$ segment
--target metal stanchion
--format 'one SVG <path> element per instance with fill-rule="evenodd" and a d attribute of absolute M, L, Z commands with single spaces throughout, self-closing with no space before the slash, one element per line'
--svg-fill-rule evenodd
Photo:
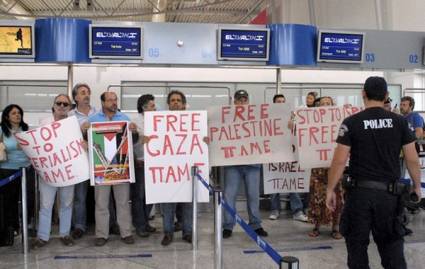
<path fill-rule="evenodd" d="M 23 253 L 27 255 L 29 251 L 28 234 L 27 212 L 27 200 L 26 179 L 26 169 L 22 167 L 22 175 L 21 184 L 22 196 L 21 194 L 22 200 L 22 225 L 23 245 Z"/>
<path fill-rule="evenodd" d="M 280 266 L 280 269 L 299 269 L 299 259 L 295 257 L 291 256 L 286 256 L 282 258 Z"/>
<path fill-rule="evenodd" d="M 198 246 L 197 229 L 197 192 L 198 180 L 196 176 L 197 175 L 199 170 L 197 166 L 193 166 L 191 170 L 192 174 L 192 195 L 193 215 L 192 236 L 192 248 L 193 250 L 197 250 Z"/>
<path fill-rule="evenodd" d="M 222 203 L 221 205 L 222 190 L 218 189 L 214 189 L 214 218 L 215 238 L 214 259 L 214 269 L 222 269 L 223 267 L 222 245 Z"/>

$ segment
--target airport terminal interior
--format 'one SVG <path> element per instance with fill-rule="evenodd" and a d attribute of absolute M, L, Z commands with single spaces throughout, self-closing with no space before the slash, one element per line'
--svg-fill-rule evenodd
<path fill-rule="evenodd" d="M 118 108 L 134 122 L 138 121 L 138 98 L 145 94 L 153 94 L 157 111 L 168 111 L 167 96 L 172 91 L 181 91 L 187 98 L 186 110 L 205 110 L 210 107 L 232 105 L 236 92 L 248 94 L 250 104 L 272 103 L 275 94 L 283 94 L 290 112 L 307 106 L 306 99 L 310 92 L 316 92 L 318 97 L 331 96 L 335 106 L 363 107 L 362 91 L 365 80 L 371 76 L 384 77 L 387 82 L 392 111 L 399 112 L 402 96 L 411 96 L 415 101 L 414 111 L 425 117 L 425 1 L 419 0 L 114 0 L 0 0 L 0 114 L 9 104 L 17 104 L 25 111 L 24 119 L 30 129 L 39 127 L 42 119 L 52 116 L 52 104 L 58 94 L 72 95 L 72 88 L 78 83 L 89 85 L 91 90 L 90 105 L 101 111 L 101 93 L 114 91 L 118 100 Z M 300 219 L 291 213 L 289 191 L 280 194 L 281 213 L 272 218 L 271 196 L 260 182 L 260 206 L 261 226 L 269 235 L 254 240 L 237 223 L 231 237 L 217 239 L 215 232 L 214 204 L 212 194 L 207 203 L 198 203 L 197 224 L 197 244 L 187 242 L 180 231 L 174 233 L 174 241 L 165 247 L 160 243 L 164 236 L 163 213 L 159 204 L 155 204 L 150 215 L 150 225 L 157 230 L 140 237 L 133 225 L 131 230 L 135 243 L 126 245 L 113 228 L 106 244 L 96 247 L 94 187 L 90 187 L 87 198 L 87 231 L 70 246 L 64 246 L 59 230 L 57 200 L 53 215 L 51 236 L 48 244 L 35 250 L 32 246 L 37 237 L 38 214 L 40 193 L 36 191 L 34 209 L 28 217 L 28 225 L 22 223 L 22 209 L 19 208 L 20 229 L 15 230 L 13 245 L 0 246 L 0 269 L 95 268 L 187 269 L 228 268 L 261 269 L 269 268 L 314 269 L 347 268 L 347 252 L 344 238 L 337 239 L 331 227 L 324 225 L 317 237 L 309 236 L 314 227 L 310 220 Z M 419 208 L 406 210 L 405 221 L 411 234 L 405 236 L 404 251 L 408 269 L 425 269 L 425 200 Z M 371 237 L 368 253 L 370 268 L 383 268 L 377 248 Z M 236 208 L 242 219 L 248 220 L 247 200 L 242 186 L 237 196 Z M 211 168 L 209 181 L 216 187 L 224 187 L 223 167 Z M 1 196 L 4 180 L 0 175 L 0 229 L 6 211 Z M 109 51 L 102 43 L 106 36 L 117 40 Z M 342 39 L 346 43 L 342 49 L 329 49 L 330 44 Z M 422 185 L 425 181 L 425 152 L 421 152 Z M 276 258 L 296 257 L 294 264 L 276 262 Z M 24 238 L 24 225 L 28 228 L 28 242 Z M 219 249 L 222 253 L 222 265 L 218 261 Z M 307 203 L 307 196 L 301 192 L 302 201 Z M 221 240 L 222 248 L 216 245 Z"/>

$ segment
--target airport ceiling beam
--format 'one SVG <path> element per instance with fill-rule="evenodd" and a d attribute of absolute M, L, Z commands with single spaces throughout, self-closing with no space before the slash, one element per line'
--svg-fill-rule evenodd
<path fill-rule="evenodd" d="M 17 18 L 15 19 L 29 19 L 29 17 L 22 17 L 16 15 L 28 15 L 26 16 L 33 15 L 25 9 L 21 4 L 19 1 L 15 0 L 16 1 L 6 0 L 1 0 L 0 3 L 0 9 L 6 13 L 7 14 L 14 14 L 10 16 Z"/>

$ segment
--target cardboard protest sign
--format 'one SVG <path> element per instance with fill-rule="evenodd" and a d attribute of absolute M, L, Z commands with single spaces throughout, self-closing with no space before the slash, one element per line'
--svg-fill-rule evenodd
<path fill-rule="evenodd" d="M 302 169 L 299 164 L 297 160 L 293 162 L 270 163 L 263 165 L 264 190 L 264 194 L 279 193 L 305 192 L 309 192 L 309 185 L 311 173 L 311 169 Z"/>
<path fill-rule="evenodd" d="M 208 108 L 208 120 L 210 144 L 210 164 L 213 166 L 218 166 L 265 163 L 287 161 L 295 161 L 295 156 L 293 153 L 291 139 L 291 133 L 288 124 L 291 113 L 290 108 L 285 104 L 253 104 L 247 105 L 212 107 Z"/>
<path fill-rule="evenodd" d="M 340 125 L 345 118 L 358 112 L 361 111 L 361 108 L 352 106 L 344 106 L 342 107 L 326 107 L 304 108 L 297 109 L 295 112 L 296 116 L 296 133 L 297 141 L 296 143 L 299 157 L 299 161 L 302 168 L 309 168 L 330 167 L 337 138 Z"/>
<path fill-rule="evenodd" d="M 88 157 L 83 145 L 83 140 L 79 125 L 75 115 L 62 120 L 51 123 L 29 131 L 15 134 L 20 146 L 28 157 L 40 177 L 49 185 L 59 187 L 73 185 L 89 179 L 89 172 Z"/>
<path fill-rule="evenodd" d="M 209 175 L 208 154 L 208 146 L 203 140 L 207 135 L 207 115 L 206 111 L 162 111 L 145 113 L 144 130 L 146 136 L 150 137 L 150 141 L 144 145 L 145 169 L 146 203 L 157 203 L 188 202 L 192 202 L 192 185 L 191 166 L 198 166 L 200 175 L 208 182 Z M 198 193 L 197 191 L 198 202 L 208 202 L 209 198 L 208 190 L 198 181 Z"/>
<path fill-rule="evenodd" d="M 111 121 L 109 122 L 92 122 L 88 132 L 88 145 L 90 161 L 90 175 L 91 185 L 111 185 L 123 183 L 131 183 L 135 182 L 134 170 L 133 151 L 132 135 L 129 129 L 129 122 L 123 121 Z"/>

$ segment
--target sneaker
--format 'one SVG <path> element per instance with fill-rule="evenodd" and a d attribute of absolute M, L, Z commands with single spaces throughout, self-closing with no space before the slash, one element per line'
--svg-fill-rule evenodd
<path fill-rule="evenodd" d="M 293 215 L 293 220 L 304 222 L 307 222 L 308 221 L 308 217 L 301 211 L 298 212 Z"/>
<path fill-rule="evenodd" d="M 96 246 L 100 247 L 105 245 L 107 243 L 108 239 L 102 238 L 96 238 L 95 241 L 95 246 Z"/>
<path fill-rule="evenodd" d="M 258 234 L 257 235 L 264 237 L 267 237 L 268 235 L 268 234 L 263 228 L 259 228 L 254 231 Z"/>
<path fill-rule="evenodd" d="M 192 243 L 192 235 L 190 234 L 185 234 L 187 235 L 183 235 L 182 239 L 187 242 L 190 243 Z"/>
<path fill-rule="evenodd" d="M 76 240 L 82 238 L 82 237 L 84 233 L 84 231 L 82 229 L 78 228 L 77 228 L 73 230 L 71 234 L 72 238 Z"/>
<path fill-rule="evenodd" d="M 225 238 L 230 238 L 232 235 L 232 230 L 226 229 L 224 229 L 222 233 L 222 237 Z"/>
<path fill-rule="evenodd" d="M 270 220 L 276 220 L 278 219 L 280 214 L 279 215 L 279 211 L 275 210 L 273 210 L 269 217 Z"/>
<path fill-rule="evenodd" d="M 165 234 L 161 242 L 161 245 L 166 246 L 168 246 L 173 240 L 173 235 L 171 234 Z"/>
<path fill-rule="evenodd" d="M 135 243 L 134 239 L 132 235 L 129 235 L 129 236 L 121 238 L 121 242 L 122 241 L 126 244 L 133 244 Z"/>
<path fill-rule="evenodd" d="M 65 237 L 61 237 L 60 239 L 64 246 L 73 246 L 74 244 L 74 242 L 70 236 L 63 236 Z"/>
<path fill-rule="evenodd" d="M 46 244 L 47 246 L 48 241 L 44 241 L 44 240 L 38 238 L 38 239 L 35 240 L 32 244 L 31 248 L 34 249 L 38 249 L 44 247 Z"/>

